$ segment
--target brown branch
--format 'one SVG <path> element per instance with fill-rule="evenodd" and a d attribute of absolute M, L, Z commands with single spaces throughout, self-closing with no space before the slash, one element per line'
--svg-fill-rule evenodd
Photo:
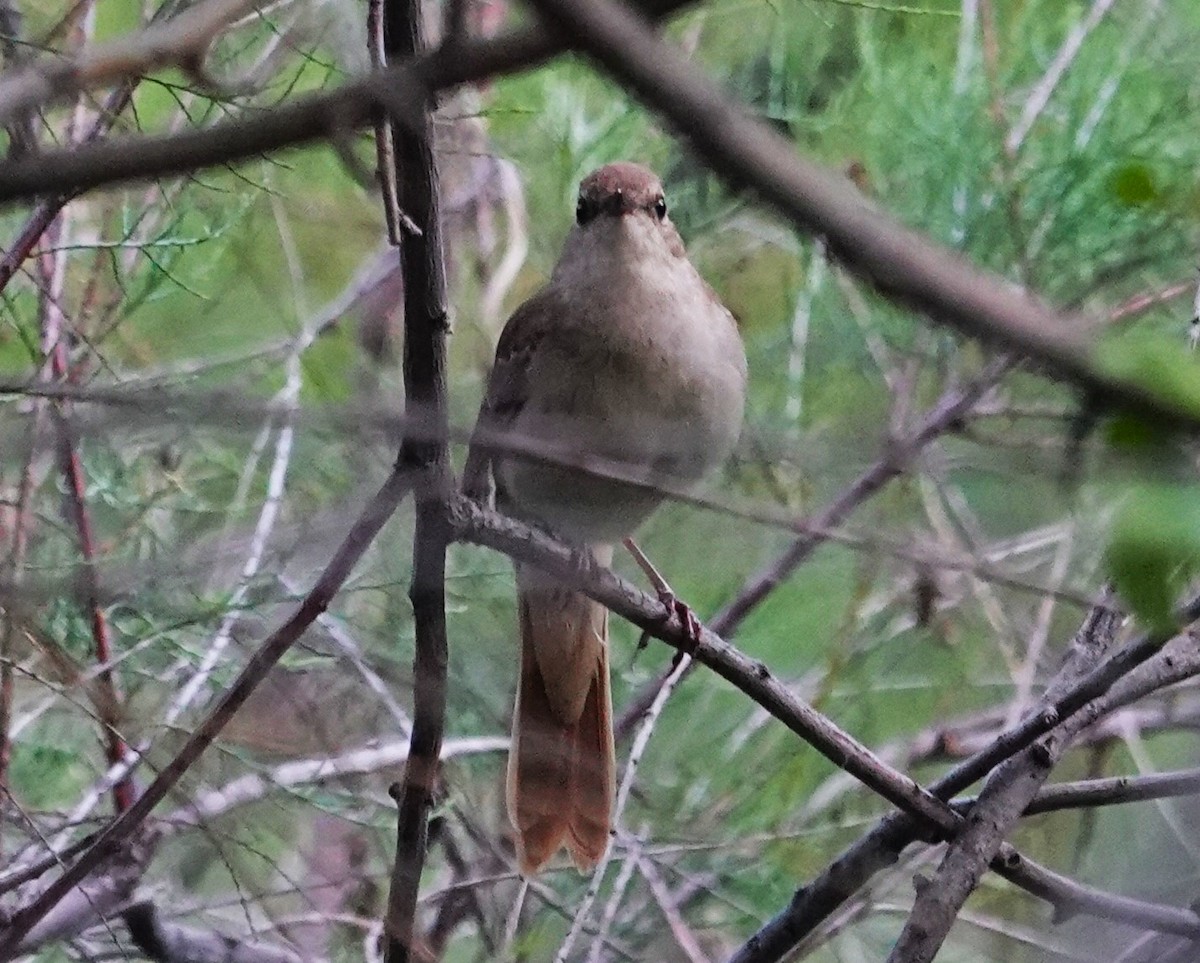
<path fill-rule="evenodd" d="M 1046 780 L 1086 718 L 1082 714 L 1071 719 L 996 769 L 977 801 L 965 812 L 966 826 L 952 841 L 934 877 L 921 883 L 910 915 L 888 958 L 890 963 L 924 963 L 931 960 L 943 943 L 968 896 L 973 892 L 1004 840 Z M 1066 659 L 1042 698 L 1043 707 L 1051 707 L 1056 699 L 1095 666 L 1113 642 L 1121 618 L 1105 608 L 1096 608 L 1088 615 L 1072 643 Z"/>
<path fill-rule="evenodd" d="M 901 849 L 916 838 L 954 836 L 962 823 L 938 799 L 883 763 L 772 677 L 765 665 L 750 659 L 705 628 L 694 647 L 684 629 L 662 605 L 606 570 L 581 571 L 579 559 L 565 546 L 513 520 L 500 517 L 462 498 L 451 502 L 451 519 L 458 539 L 489 546 L 563 579 L 657 638 L 688 652 L 732 683 L 831 760 L 903 810 L 880 823 L 867 845 L 841 866 L 835 864 L 833 886 L 826 884 L 819 894 L 816 922 L 842 902 L 877 869 L 894 862 Z M 1186 935 L 1200 934 L 1200 918 L 1187 910 L 1117 896 L 1077 883 L 1036 864 L 1005 843 L 992 862 L 992 868 L 1011 881 L 1055 905 L 1060 912 L 1084 912 Z M 1148 641 L 1143 638 L 1114 654 L 1051 706 L 1014 730 L 1019 736 L 1000 740 L 1008 755 L 1018 752 L 1099 693 L 1135 665 L 1130 654 L 1144 652 Z M 1121 682 L 1120 698 L 1133 698 L 1183 677 L 1197 669 L 1172 650 Z M 794 943 L 787 913 L 744 947 L 738 961 L 778 960 Z M 1094 700 L 1086 709 L 1092 718 L 1118 705 L 1115 697 Z M 946 793 L 945 779 L 933 787 Z M 970 772 L 970 766 L 956 768 L 955 772 Z"/>
<path fill-rule="evenodd" d="M 65 487 L 64 510 L 67 524 L 74 529 L 78 543 L 81 604 L 89 619 L 95 662 L 101 666 L 108 666 L 113 656 L 108 620 L 102 604 L 95 561 L 96 549 L 92 520 L 86 498 L 87 482 L 78 444 L 69 419 L 69 403 L 61 402 L 52 406 L 59 466 Z M 49 378 L 60 383 L 70 380 L 65 322 L 60 303 L 65 287 L 66 256 L 62 251 L 49 251 L 39 258 L 40 289 L 39 310 L 42 345 Z M 107 762 L 111 767 L 124 762 L 130 750 L 119 730 L 122 710 L 119 686 L 111 669 L 103 667 L 95 681 L 100 698 L 96 702 L 104 732 Z M 133 781 L 126 776 L 113 786 L 113 799 L 117 813 L 123 812 L 132 805 L 135 793 Z M 65 216 L 60 216 L 49 227 L 52 248 L 65 228 Z"/>
<path fill-rule="evenodd" d="M 445 562 L 450 533 L 444 513 L 444 495 L 454 487 L 449 476 L 446 353 L 448 313 L 440 218 L 438 174 L 434 156 L 431 105 L 423 102 L 419 116 L 393 120 L 389 132 L 394 168 L 380 173 L 394 185 L 384 191 L 385 199 L 395 198 L 401 231 L 400 252 L 404 291 L 404 373 L 406 410 L 423 412 L 433 433 L 425 438 L 406 437 L 398 462 L 418 480 L 410 592 L 415 630 L 413 723 L 409 754 L 401 786 L 393 790 L 398 806 L 396 846 L 385 918 L 387 963 L 410 963 L 420 946 L 414 919 L 428 840 L 428 824 L 438 778 L 446 708 L 447 642 L 445 594 Z M 383 49 L 389 61 L 411 60 L 424 54 L 427 44 L 420 0 L 386 0 L 383 9 Z"/>
<path fill-rule="evenodd" d="M 0 928 L 0 960 L 9 960 L 20 952 L 21 941 L 28 931 L 98 866 L 120 853 L 149 814 L 212 742 L 265 676 L 306 629 L 324 612 L 380 529 L 392 515 L 411 487 L 411 477 L 399 468 L 393 472 L 359 516 L 314 585 L 292 616 L 262 643 L 222 698 L 134 804 L 110 822 L 87 849 L 36 899 L 12 915 L 6 926 Z"/>

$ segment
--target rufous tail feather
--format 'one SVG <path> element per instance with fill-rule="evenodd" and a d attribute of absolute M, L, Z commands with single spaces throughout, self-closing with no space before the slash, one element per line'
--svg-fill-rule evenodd
<path fill-rule="evenodd" d="M 607 643 L 607 609 L 533 570 L 521 566 L 518 572 L 521 666 L 507 776 L 507 800 L 522 874 L 533 874 L 564 845 L 580 871 L 589 871 L 601 860 L 609 841 L 615 769 Z"/>

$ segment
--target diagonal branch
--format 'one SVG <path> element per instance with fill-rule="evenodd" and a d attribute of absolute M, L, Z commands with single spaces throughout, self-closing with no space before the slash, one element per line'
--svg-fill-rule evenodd
<path fill-rule="evenodd" d="M 895 863 L 904 849 L 913 842 L 926 836 L 921 826 L 906 813 L 890 813 L 836 858 L 816 879 L 796 892 L 789 905 L 752 936 L 733 959 L 738 963 L 762 963 L 779 959 L 863 886 L 873 875 Z M 1098 711 L 1109 712 L 1147 691 L 1133 688 L 1146 675 L 1144 663 L 1158 652 L 1157 668 L 1169 667 L 1175 656 L 1145 635 L 1129 642 L 1103 660 L 1048 707 L 1037 711 L 933 782 L 929 788 L 938 798 L 948 799 L 1053 728 L 1059 721 L 1082 710 L 1090 711 L 1093 722 Z M 1183 607 L 1182 620 L 1190 621 L 1200 617 L 1200 596 Z M 1158 678 L 1156 687 L 1187 677 L 1192 667 L 1187 663 L 1174 666 L 1184 674 L 1166 681 Z M 1122 913 L 1129 908 L 1113 896 L 1114 903 L 1103 905 L 1109 915 Z M 1151 928 L 1163 923 L 1163 918 L 1152 914 L 1139 920 Z M 1090 893 L 1091 905 L 1101 908 L 1101 894 Z M 1032 879 L 1031 885 L 1042 886 Z"/>
<path fill-rule="evenodd" d="M 850 516 L 859 506 L 877 494 L 906 470 L 909 464 L 925 446 L 961 422 L 975 405 L 1011 367 L 1011 361 L 1002 358 L 993 362 L 977 377 L 964 386 L 948 390 L 932 407 L 909 437 L 891 442 L 882 456 L 845 487 L 823 509 L 796 525 L 802 533 L 774 561 L 750 577 L 736 594 L 712 619 L 712 631 L 723 636 L 734 636 L 745 618 L 828 539 L 827 535 Z M 647 684 L 628 701 L 614 727 L 618 740 L 627 736 L 636 722 L 649 709 L 666 675 Z"/>
<path fill-rule="evenodd" d="M 912 911 L 889 957 L 889 963 L 924 963 L 931 960 L 941 946 L 959 912 L 1011 830 L 1048 777 L 1085 718 L 1077 715 L 997 768 L 974 805 L 966 813 L 966 827 L 952 841 L 935 876 L 920 884 Z M 1062 667 L 1051 682 L 1042 700 L 1044 706 L 1052 705 L 1055 699 L 1092 669 L 1112 644 L 1121 619 L 1116 613 L 1098 606 L 1089 613 L 1072 643 Z"/>
<path fill-rule="evenodd" d="M 818 921 L 842 903 L 874 871 L 893 862 L 901 850 L 915 838 L 952 838 L 963 827 L 961 817 L 946 803 L 885 763 L 777 680 L 763 663 L 751 659 L 705 627 L 695 642 L 675 613 L 606 569 L 584 564 L 568 547 L 545 535 L 460 497 L 449 500 L 449 517 L 455 539 L 483 545 L 534 565 L 577 588 L 653 636 L 688 653 L 734 685 L 825 756 L 902 810 L 882 821 L 876 832 L 884 834 L 885 844 L 866 853 L 873 868 L 864 875 L 857 859 L 836 875 L 834 887 L 822 890 Z M 1075 882 L 1041 866 L 1005 843 L 990 866 L 1011 882 L 1054 905 L 1061 912 L 1084 912 L 1175 933 L 1200 936 L 1200 916 L 1189 910 L 1117 896 Z M 1109 697 L 1092 700 L 1085 708 L 1087 724 L 1119 703 L 1200 671 L 1200 653 L 1186 659 L 1174 648 L 1131 673 Z M 786 913 L 749 942 L 735 958 L 740 963 L 780 960 L 799 937 Z M 1039 717 L 1047 725 L 1038 732 L 1032 726 L 1020 731 L 1027 740 L 1011 751 L 1017 752 L 1054 726 L 1064 706 L 1096 682 L 1097 668 Z M 1121 657 L 1128 646 L 1105 662 L 1129 666 Z"/>

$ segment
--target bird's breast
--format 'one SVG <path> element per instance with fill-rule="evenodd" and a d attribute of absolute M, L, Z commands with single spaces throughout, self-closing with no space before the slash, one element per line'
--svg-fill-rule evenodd
<path fill-rule="evenodd" d="M 584 305 L 545 336 L 529 372 L 530 393 L 515 426 L 519 437 L 564 457 L 575 466 L 585 463 L 607 478 L 543 462 L 511 458 L 502 465 L 506 486 L 522 510 L 581 539 L 609 539 L 630 533 L 662 499 L 662 489 L 685 489 L 727 457 L 737 439 L 742 420 L 746 374 L 744 354 L 732 319 L 695 274 L 663 278 L 660 271 L 651 281 L 636 273 L 591 283 L 589 291 L 567 294 L 566 303 Z"/>

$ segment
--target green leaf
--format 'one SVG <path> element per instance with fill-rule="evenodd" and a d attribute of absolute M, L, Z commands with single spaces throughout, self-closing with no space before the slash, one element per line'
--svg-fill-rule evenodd
<path fill-rule="evenodd" d="M 1151 170 L 1146 164 L 1139 162 L 1130 162 L 1116 169 L 1108 180 L 1108 189 L 1116 199 L 1127 206 L 1136 207 L 1148 205 L 1159 198 L 1160 193 Z"/>
<path fill-rule="evenodd" d="M 1152 632 L 1166 636 L 1173 635 L 1178 626 L 1175 611 L 1176 601 L 1186 585 L 1200 568 L 1200 491 L 1197 486 L 1165 484 L 1140 484 L 1126 499 L 1119 512 L 1107 551 L 1108 566 L 1114 586 L 1136 615 Z"/>

